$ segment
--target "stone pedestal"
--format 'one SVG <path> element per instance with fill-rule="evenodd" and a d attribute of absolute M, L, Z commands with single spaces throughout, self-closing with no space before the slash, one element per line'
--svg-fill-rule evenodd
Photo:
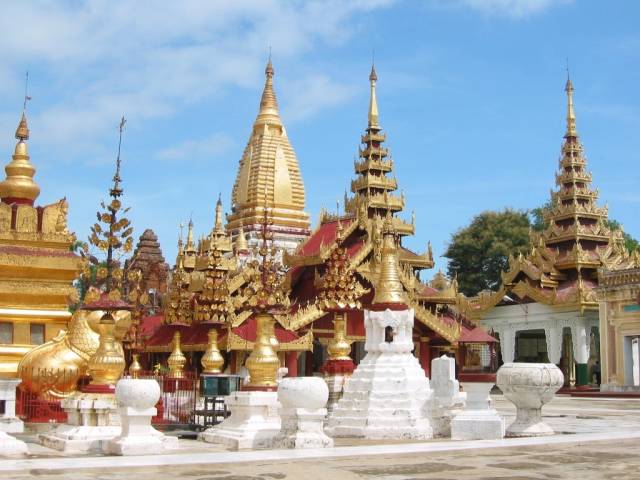
<path fill-rule="evenodd" d="M 16 456 L 22 456 L 28 453 L 28 449 L 26 443 L 20 440 L 15 438 L 8 434 L 4 432 L 0 431 L 0 457 L 9 456 L 11 457 Z"/>
<path fill-rule="evenodd" d="M 503 418 L 499 416 L 495 409 L 490 407 L 490 392 L 494 384 L 493 382 L 466 382 L 462 381 L 462 386 L 467 395 L 465 408 L 462 412 L 455 416 L 451 422 L 451 438 L 454 440 L 471 440 L 500 439 L 504 437 L 505 433 L 505 423 Z"/>
<path fill-rule="evenodd" d="M 365 311 L 366 342 L 365 347 L 367 354 L 358 366 L 344 388 L 343 395 L 329 417 L 326 432 L 333 437 L 359 437 L 373 439 L 427 439 L 432 437 L 432 430 L 427 416 L 426 407 L 431 395 L 428 380 L 413 353 L 412 331 L 414 319 L 413 310 L 405 310 L 393 311 L 388 309 L 384 311 Z"/>
<path fill-rule="evenodd" d="M 279 402 L 277 392 L 253 391 L 240 391 L 232 394 L 225 399 L 225 403 L 230 412 L 230 416 L 221 423 L 202 432 L 199 436 L 200 440 L 211 443 L 219 443 L 230 446 L 233 450 L 263 448 L 271 447 L 274 437 L 280 432 L 281 422 L 278 413 Z"/>
<path fill-rule="evenodd" d="M 108 454 L 121 455 L 137 455 L 163 453 L 165 450 L 178 448 L 178 439 L 174 437 L 169 437 L 151 427 L 151 418 L 157 414 L 157 410 L 154 406 L 160 398 L 160 388 L 156 380 L 123 379 L 118 382 L 116 388 L 116 396 L 118 403 L 118 411 L 122 425 L 120 435 L 103 443 L 103 451 Z"/>
<path fill-rule="evenodd" d="M 50 433 L 38 435 L 38 442 L 46 447 L 61 451 L 77 453 L 82 452 L 97 452 L 102 451 L 102 441 L 111 439 L 120 434 L 120 421 L 117 411 L 117 405 L 114 393 L 90 393 L 80 392 L 62 401 L 62 406 L 68 417 L 67 423 L 58 426 Z"/>
<path fill-rule="evenodd" d="M 459 383 L 455 377 L 455 359 L 442 354 L 442 356 L 431 361 L 431 380 L 430 384 L 433 391 L 431 405 L 431 423 L 433 430 L 434 436 L 443 437 L 451 437 L 451 421 L 455 416 L 461 412 L 464 407 L 466 397 L 466 393 L 461 393 L 459 389 Z"/>
<path fill-rule="evenodd" d="M 16 379 L 0 379 L 0 404 L 4 403 L 4 413 L 0 415 L 0 432 L 19 433 L 23 432 L 24 428 L 23 422 L 15 416 L 16 398 L 16 389 L 22 380 Z"/>
<path fill-rule="evenodd" d="M 554 364 L 516 363 L 509 363 L 504 365 L 498 370 L 497 379 L 497 384 L 506 398 L 510 400 L 517 407 L 516 419 L 506 430 L 507 436 L 513 437 L 536 436 L 550 435 L 554 433 L 552 428 L 542 421 L 541 412 L 542 406 L 552 400 L 556 393 L 564 383 L 564 377 L 560 369 Z"/>
<path fill-rule="evenodd" d="M 279 412 L 281 419 L 281 429 L 278 435 L 274 438 L 273 448 L 321 448 L 333 446 L 333 440 L 324 433 L 323 426 L 327 411 L 325 407 L 329 392 L 326 384 L 323 379 L 312 377 L 301 377 L 297 378 L 288 378 L 281 381 L 277 395 L 281 405 Z"/>

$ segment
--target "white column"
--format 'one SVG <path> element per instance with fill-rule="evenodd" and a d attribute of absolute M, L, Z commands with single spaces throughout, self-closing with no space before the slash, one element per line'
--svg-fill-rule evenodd
<path fill-rule="evenodd" d="M 590 334 L 591 326 L 588 327 L 583 324 L 576 325 L 572 325 L 571 330 L 575 362 L 579 364 L 584 364 L 588 363 L 590 346 Z"/>
<path fill-rule="evenodd" d="M 562 349 L 562 327 L 553 322 L 544 326 L 548 357 L 550 362 L 557 365 L 560 364 Z"/>
<path fill-rule="evenodd" d="M 510 363 L 514 362 L 515 350 L 515 342 L 516 332 L 513 327 L 503 327 L 495 330 L 499 336 L 502 359 L 503 363 Z"/>

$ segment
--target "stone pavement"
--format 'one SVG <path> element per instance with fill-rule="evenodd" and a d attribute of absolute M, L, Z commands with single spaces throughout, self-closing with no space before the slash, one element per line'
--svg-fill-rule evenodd
<path fill-rule="evenodd" d="M 103 480 L 137 479 L 236 480 L 300 479 L 305 480 L 373 479 L 388 480 L 431 479 L 451 480 L 480 479 L 520 480 L 531 479 L 577 479 L 640 478 L 640 457 L 637 453 L 640 442 L 640 400 L 620 399 L 611 400 L 559 397 L 542 410 L 545 420 L 561 434 L 538 439 L 512 439 L 478 442 L 456 442 L 445 440 L 426 442 L 369 442 L 347 439 L 337 442 L 337 448 L 318 451 L 277 451 L 229 452 L 222 448 L 212 449 L 192 441 L 184 441 L 179 454 L 141 457 L 102 457 L 66 458 L 33 448 L 34 455 L 28 460 L 0 460 L 0 479 L 80 479 Z M 495 407 L 511 422 L 516 409 L 500 396 L 495 396 Z"/>

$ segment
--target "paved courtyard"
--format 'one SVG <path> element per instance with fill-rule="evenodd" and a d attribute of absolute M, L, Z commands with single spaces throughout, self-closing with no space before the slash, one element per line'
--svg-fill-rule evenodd
<path fill-rule="evenodd" d="M 433 479 L 447 480 L 478 479 L 522 480 L 529 479 L 577 479 L 640 478 L 640 458 L 637 454 L 640 444 L 640 399 L 584 399 L 558 397 L 542 411 L 546 419 L 560 434 L 539 439 L 506 439 L 501 441 L 461 442 L 439 439 L 429 442 L 388 442 L 384 444 L 346 439 L 338 440 L 336 448 L 317 451 L 274 451 L 230 452 L 218 446 L 207 445 L 191 440 L 183 440 L 181 449 L 171 455 L 136 457 L 66 457 L 33 444 L 29 445 L 33 455 L 27 460 L 0 460 L 0 479 L 90 479 L 94 480 L 147 479 L 159 480 L 181 478 L 192 480 L 246 480 L 297 479 L 307 480 L 370 479 L 390 480 Z M 500 396 L 496 396 L 493 403 L 509 422 L 514 418 L 515 409 Z"/>

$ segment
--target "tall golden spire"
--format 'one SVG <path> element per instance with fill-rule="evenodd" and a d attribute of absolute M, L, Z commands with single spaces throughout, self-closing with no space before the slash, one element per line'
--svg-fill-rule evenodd
<path fill-rule="evenodd" d="M 565 91 L 567 95 L 567 127 L 566 136 L 577 137 L 576 118 L 574 108 L 573 96 L 574 88 L 568 72 L 567 73 L 567 81 L 565 87 Z"/>
<path fill-rule="evenodd" d="M 274 70 L 270 55 L 265 71 L 265 84 L 260 103 L 259 113 L 254 124 L 254 128 L 266 124 L 280 126 L 282 126 L 282 122 L 279 113 L 277 101 L 273 85 Z"/>
<path fill-rule="evenodd" d="M 6 203 L 19 203 L 32 205 L 40 193 L 40 189 L 33 179 L 36 170 L 30 162 L 27 141 L 29 137 L 29 131 L 25 111 L 23 111 L 22 116 L 16 131 L 15 137 L 18 141 L 15 147 L 11 162 L 5 167 L 6 179 L 0 183 L 0 199 Z"/>
<path fill-rule="evenodd" d="M 371 71 L 369 78 L 370 82 L 370 100 L 368 114 L 368 127 L 375 129 L 380 129 L 379 121 L 378 106 L 377 107 L 376 89 L 377 75 L 375 70 L 375 66 L 376 65 L 372 64 Z"/>
<path fill-rule="evenodd" d="M 295 249 L 299 243 L 309 235 L 309 215 L 304 211 L 305 203 L 305 192 L 298 161 L 287 135 L 279 113 L 273 85 L 274 71 L 270 57 L 265 70 L 266 78 L 258 113 L 250 136 L 240 162 L 232 193 L 231 212 L 227 217 L 226 231 L 236 233 L 242 224 L 249 237 L 249 244 L 255 243 L 260 226 L 264 210 L 271 209 L 271 217 L 275 234 L 274 242 L 278 248 Z"/>
<path fill-rule="evenodd" d="M 193 236 L 193 228 L 194 224 L 191 218 L 188 224 L 188 231 L 185 252 L 194 252 L 196 251 Z"/>

